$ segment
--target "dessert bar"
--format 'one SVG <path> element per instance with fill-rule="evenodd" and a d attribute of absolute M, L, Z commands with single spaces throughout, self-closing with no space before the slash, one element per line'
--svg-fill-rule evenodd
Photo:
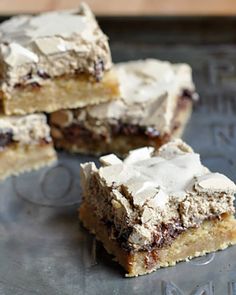
<path fill-rule="evenodd" d="M 0 100 L 5 114 L 24 114 L 43 111 L 50 112 L 65 108 L 79 107 L 111 100 L 119 96 L 119 90 L 117 78 L 112 68 L 111 57 L 107 37 L 100 29 L 92 13 L 86 4 L 81 4 L 80 8 L 76 10 L 49 12 L 34 16 L 16 16 L 0 24 L 0 67 L 1 71 L 0 82 Z"/>
<path fill-rule="evenodd" d="M 0 116 L 0 180 L 10 175 L 16 175 L 22 172 L 36 169 L 42 166 L 50 164 L 56 160 L 56 154 L 54 150 L 49 128 L 46 122 L 46 116 L 42 114 L 33 114 L 25 116 L 12 116 L 8 117 L 4 116 Z"/>
<path fill-rule="evenodd" d="M 136 276 L 149 273 L 159 268 L 174 265 L 179 261 L 185 260 L 227 247 L 236 243 L 236 221 L 234 217 L 234 194 L 236 190 L 235 184 L 227 177 L 219 173 L 212 173 L 201 163 L 199 154 L 195 153 L 189 146 L 178 139 L 163 145 L 160 149 L 155 151 L 151 146 L 131 151 L 123 161 L 113 154 L 100 157 L 101 167 L 97 168 L 93 162 L 81 164 L 81 174 L 83 194 L 83 199 L 80 208 L 80 218 L 85 227 L 91 232 L 95 234 L 97 239 L 101 241 L 108 252 L 115 256 L 116 260 L 125 268 L 128 276 Z"/>
<path fill-rule="evenodd" d="M 186 64 L 174 64 L 153 59 L 148 59 L 121 63 L 114 66 L 117 73 L 120 84 L 121 98 L 114 101 L 72 110 L 61 110 L 51 114 L 50 122 L 52 130 L 52 134 L 56 147 L 65 149 L 72 152 L 76 152 L 99 155 L 109 153 L 115 153 L 122 156 L 132 149 L 144 146 L 151 146 L 158 147 L 169 140 L 173 137 L 179 137 L 182 133 L 185 125 L 191 113 L 193 99 L 197 98 L 192 80 L 192 75 L 190 66 Z"/>

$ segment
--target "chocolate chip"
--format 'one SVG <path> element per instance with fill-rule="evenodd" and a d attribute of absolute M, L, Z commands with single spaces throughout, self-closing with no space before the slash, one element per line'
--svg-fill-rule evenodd
<path fill-rule="evenodd" d="M 18 88 L 22 87 L 22 84 L 20 83 L 16 83 L 14 86 L 14 88 Z"/>
<path fill-rule="evenodd" d="M 8 145 L 13 142 L 13 132 L 10 130 L 6 132 L 1 132 L 1 129 L 0 131 L 0 147 L 2 148 Z"/>
<path fill-rule="evenodd" d="M 111 125 L 111 130 L 112 134 L 117 135 L 115 134 L 120 134 L 121 132 L 121 125 L 122 124 L 118 123 L 114 125 Z"/>
<path fill-rule="evenodd" d="M 193 92 L 187 89 L 184 89 L 182 92 L 182 96 L 188 98 L 192 99 L 190 98 L 192 98 L 192 94 Z"/>
<path fill-rule="evenodd" d="M 148 137 L 155 138 L 153 137 L 158 137 L 160 136 L 160 132 L 154 128 L 152 127 L 147 127 L 145 131 L 145 133 Z"/>
<path fill-rule="evenodd" d="M 123 130 L 122 130 L 125 135 L 130 135 L 137 134 L 139 130 L 139 127 L 135 125 L 131 125 L 127 124 L 123 126 Z"/>
<path fill-rule="evenodd" d="M 141 127 L 137 125 L 128 124 L 120 123 L 122 122 L 117 122 L 117 124 L 111 126 L 112 133 L 116 135 L 116 134 L 120 134 L 131 135 L 142 133 Z"/>
<path fill-rule="evenodd" d="M 29 85 L 33 88 L 38 88 L 42 86 L 37 82 L 33 81 L 35 82 L 31 82 Z"/>
<path fill-rule="evenodd" d="M 95 62 L 94 67 L 94 74 L 97 82 L 99 82 L 102 78 L 104 70 L 104 64 L 103 60 L 98 60 L 100 61 Z"/>
<path fill-rule="evenodd" d="M 191 90 L 187 89 L 183 89 L 181 97 L 182 96 L 184 98 L 194 101 L 198 101 L 199 99 L 199 95 L 195 92 Z"/>
<path fill-rule="evenodd" d="M 16 83 L 14 86 L 14 88 L 21 88 L 23 89 L 29 86 L 31 86 L 33 88 L 39 88 L 42 86 L 37 82 L 35 81 L 27 84 L 25 83 Z"/>
<path fill-rule="evenodd" d="M 83 72 L 82 68 L 78 68 L 76 69 L 75 70 L 75 74 L 79 74 L 78 75 L 82 73 L 83 73 Z"/>
<path fill-rule="evenodd" d="M 23 78 L 23 80 L 27 82 L 28 80 L 32 79 L 32 70 L 30 70 Z"/>
<path fill-rule="evenodd" d="M 37 71 L 37 75 L 43 79 L 49 79 L 50 77 L 50 75 L 43 70 L 42 69 L 38 69 Z"/>

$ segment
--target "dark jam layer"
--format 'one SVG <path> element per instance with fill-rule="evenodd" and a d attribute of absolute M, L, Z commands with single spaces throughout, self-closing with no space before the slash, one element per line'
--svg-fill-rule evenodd
<path fill-rule="evenodd" d="M 34 75 L 32 70 L 30 70 L 29 73 L 22 77 L 21 82 L 14 85 L 14 88 L 22 88 L 29 87 L 33 90 L 34 89 L 39 89 L 42 85 L 37 82 L 38 81 L 33 81 L 33 79 Z M 94 62 L 94 70 L 93 74 L 91 74 L 96 82 L 100 82 L 102 79 L 105 69 L 103 60 L 99 59 L 98 61 Z M 36 77 L 37 76 L 44 80 L 53 78 L 50 75 L 42 69 L 38 69 L 36 73 Z M 71 77 L 75 77 L 80 75 L 83 74 L 90 76 L 90 75 L 85 73 L 85 72 L 78 68 L 71 75 Z M 58 77 L 53 77 L 56 78 Z"/>
<path fill-rule="evenodd" d="M 150 140 L 155 139 L 159 139 L 166 136 L 168 140 L 168 134 L 162 136 L 156 128 L 152 127 L 148 127 L 130 124 L 124 123 L 120 121 L 117 121 L 116 124 L 111 124 L 105 128 L 104 127 L 105 131 L 98 133 L 93 132 L 93 131 L 88 129 L 84 126 L 82 122 L 75 123 L 69 126 L 62 129 L 61 130 L 65 139 L 72 143 L 76 143 L 79 137 L 85 140 L 101 140 L 107 142 L 112 139 L 113 136 L 125 135 L 128 136 L 144 136 L 149 138 Z M 189 100 L 196 100 L 196 93 L 192 92 L 188 90 L 183 90 L 181 97 L 179 99 L 178 104 L 176 110 L 176 114 L 185 107 Z M 173 131 L 179 127 L 177 126 L 173 126 Z"/>
<path fill-rule="evenodd" d="M 144 135 L 148 137 L 149 138 L 157 138 L 161 137 L 159 131 L 154 128 L 150 127 L 144 127 L 137 125 L 128 124 L 122 123 L 118 121 L 116 125 L 110 125 L 106 133 L 96 133 L 91 130 L 88 130 L 84 125 L 83 127 L 82 123 L 73 124 L 61 130 L 63 134 L 64 138 L 70 142 L 76 142 L 79 137 L 89 140 L 104 140 L 106 143 L 111 138 L 114 136 L 123 135 L 129 136 L 134 135 L 142 136 Z"/>
<path fill-rule="evenodd" d="M 159 137 L 160 136 L 160 132 L 154 128 L 150 127 L 145 127 L 137 125 L 123 123 L 119 121 L 118 121 L 116 125 L 111 125 L 111 129 L 112 135 L 117 135 L 121 134 L 126 135 L 144 135 L 144 134 L 151 138 Z"/>

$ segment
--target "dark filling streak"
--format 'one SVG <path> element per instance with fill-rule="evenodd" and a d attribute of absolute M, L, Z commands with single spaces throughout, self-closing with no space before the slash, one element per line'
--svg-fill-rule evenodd
<path fill-rule="evenodd" d="M 99 59 L 96 63 L 95 61 L 94 68 L 94 75 L 97 82 L 100 82 L 102 79 L 105 68 L 104 65 L 104 61 L 100 59 L 100 61 Z"/>
<path fill-rule="evenodd" d="M 118 135 L 123 134 L 128 136 L 129 135 L 145 135 L 149 137 L 149 138 L 153 138 L 160 137 L 160 132 L 154 128 L 152 127 L 147 127 L 136 125 L 131 124 L 123 123 L 120 121 L 118 121 L 116 125 L 111 125 L 111 131 L 112 135 Z"/>
<path fill-rule="evenodd" d="M 37 74 L 40 78 L 44 79 L 48 79 L 51 78 L 50 75 L 41 69 L 39 69 L 37 70 Z"/>
<path fill-rule="evenodd" d="M 132 227 L 128 227 L 122 232 L 116 229 L 114 224 L 112 221 L 103 219 L 102 221 L 107 227 L 110 234 L 112 233 L 121 248 L 127 252 L 131 253 L 137 251 L 148 251 L 150 255 L 147 256 L 146 263 L 148 268 L 152 266 L 156 259 L 158 259 L 157 254 L 158 256 L 158 250 L 166 246 L 170 246 L 175 239 L 181 234 L 189 228 L 184 227 L 180 220 L 175 219 L 168 223 L 162 223 L 156 226 L 155 230 L 153 232 L 153 240 L 151 244 L 145 245 L 137 250 L 128 242 L 129 237 L 132 232 L 133 228 Z M 206 220 L 211 220 L 220 219 L 220 216 L 217 215 L 206 218 Z"/>
<path fill-rule="evenodd" d="M 180 234 L 186 230 L 186 228 L 182 225 L 180 221 L 176 220 L 171 221 L 173 222 L 167 223 L 162 223 L 156 226 L 156 227 L 153 233 L 153 240 L 151 244 L 145 245 L 138 250 L 139 251 L 151 251 L 154 249 L 159 249 L 165 246 L 170 245 L 175 238 Z M 111 231 L 115 237 L 121 248 L 128 252 L 130 252 L 135 251 L 135 250 L 132 245 L 128 241 L 129 237 L 132 232 L 133 228 L 129 227 L 122 232 L 121 232 L 115 228 L 115 226 L 113 222 L 109 220 L 103 220 L 103 223 L 107 226 L 108 230 L 111 234 Z"/>
<path fill-rule="evenodd" d="M 197 102 L 199 99 L 199 95 L 194 91 L 187 89 L 183 89 L 182 91 L 181 98 L 190 100 L 194 102 Z"/>
<path fill-rule="evenodd" d="M 33 88 L 39 88 L 43 85 L 41 85 L 36 81 L 28 82 L 29 80 L 33 80 L 33 74 L 32 69 L 28 74 L 23 77 L 21 82 L 15 84 L 14 87 L 15 88 L 24 88 L 28 86 L 30 86 Z M 100 59 L 98 61 L 94 63 L 94 71 L 93 75 L 96 81 L 96 82 L 100 82 L 102 80 L 103 74 L 105 70 L 104 61 Z M 38 69 L 36 73 L 36 75 L 42 79 L 47 80 L 45 79 L 50 79 L 51 77 L 49 74 L 42 69 Z M 74 70 L 74 75 L 78 75 L 86 73 L 81 69 L 79 68 Z"/>
<path fill-rule="evenodd" d="M 190 102 L 197 102 L 198 100 L 198 94 L 195 92 L 191 91 L 187 89 L 185 89 L 182 91 L 182 95 L 179 98 L 174 114 L 174 117 L 172 121 L 172 132 L 173 132 L 179 128 L 181 123 L 179 122 L 175 119 L 180 111 L 185 110 L 189 103 Z"/>
<path fill-rule="evenodd" d="M 22 78 L 22 82 L 16 83 L 14 86 L 14 88 L 23 88 L 29 86 L 32 88 L 40 88 L 41 86 L 37 81 L 33 81 L 29 83 L 28 81 L 33 79 L 33 74 L 32 69 L 28 74 L 23 77 Z M 36 73 L 39 77 L 45 80 L 50 78 L 50 75 L 43 70 L 42 69 L 38 69 Z"/>
<path fill-rule="evenodd" d="M 52 141 L 51 137 L 50 136 L 40 139 L 39 143 L 43 145 L 44 144 L 50 144 Z"/>
<path fill-rule="evenodd" d="M 127 135 L 125 136 L 134 135 L 142 136 L 144 135 L 151 139 L 158 139 L 163 136 L 167 140 L 169 135 L 167 134 L 161 136 L 160 132 L 156 128 L 152 127 L 148 127 L 136 125 L 131 124 L 123 123 L 119 120 L 114 124 L 110 124 L 107 133 L 96 133 L 88 129 L 84 126 L 82 122 L 75 123 L 65 128 L 61 129 L 64 137 L 67 141 L 73 142 L 79 137 L 96 140 L 108 140 L 110 136 Z M 187 101 L 192 100 L 192 97 L 195 93 L 188 90 L 184 89 L 182 95 L 180 98 L 176 110 L 176 114 L 180 110 L 186 107 Z M 173 130 L 178 129 L 178 123 L 173 124 Z"/>
<path fill-rule="evenodd" d="M 14 86 L 14 88 L 23 88 L 27 86 L 30 86 L 32 88 L 38 88 L 42 86 L 38 83 L 39 82 L 33 81 L 29 83 L 27 82 L 30 80 L 32 80 L 33 76 L 33 72 L 31 69 L 26 75 L 22 77 L 22 82 L 16 83 Z M 43 71 L 39 69 L 37 72 L 37 75 L 42 78 L 43 78 Z M 44 75 L 46 74 L 45 72 Z"/>
<path fill-rule="evenodd" d="M 39 83 L 34 81 L 35 82 L 27 83 L 28 84 L 24 83 L 18 83 L 14 85 L 14 88 L 22 88 L 22 89 L 29 86 L 29 88 L 30 86 L 32 90 L 35 89 L 39 89 L 41 86 Z"/>
<path fill-rule="evenodd" d="M 151 250 L 154 248 L 160 248 L 167 245 L 170 245 L 175 238 L 180 234 L 186 230 L 186 229 L 182 224 L 181 222 L 177 220 L 173 220 L 173 222 L 169 223 L 162 223 L 156 227 L 156 229 L 153 235 L 153 241 L 152 245 L 148 246 L 149 247 L 145 250 Z"/>
<path fill-rule="evenodd" d="M 13 132 L 11 130 L 2 132 L 1 131 L 0 129 L 0 150 L 2 150 L 6 147 L 14 143 L 16 143 L 18 142 L 13 139 Z M 46 138 L 39 139 L 38 143 L 42 145 L 48 144 L 52 142 L 51 138 L 49 137 L 44 137 Z"/>
<path fill-rule="evenodd" d="M 12 143 L 13 143 L 13 133 L 10 129 L 9 131 L 3 132 L 0 131 L 0 148 L 3 148 Z"/>
<path fill-rule="evenodd" d="M 102 133 L 96 133 L 91 130 L 87 129 L 82 123 L 74 123 L 71 125 L 62 129 L 59 127 L 61 130 L 65 139 L 72 143 L 78 138 L 82 138 L 90 140 L 92 139 L 95 140 L 100 140 L 109 141 L 110 136 L 127 135 L 125 136 L 134 135 L 138 135 L 142 136 L 145 135 L 149 138 L 160 138 L 160 133 L 155 129 L 151 127 L 143 127 L 136 125 L 126 124 L 119 122 L 118 121 L 116 125 L 110 125 L 109 127 L 110 131 Z"/>
<path fill-rule="evenodd" d="M 81 124 L 73 124 L 69 126 L 62 129 L 63 135 L 65 139 L 71 142 L 80 137 L 85 138 L 89 140 L 104 140 L 106 139 L 106 135 L 104 134 L 97 134 L 89 130 Z"/>

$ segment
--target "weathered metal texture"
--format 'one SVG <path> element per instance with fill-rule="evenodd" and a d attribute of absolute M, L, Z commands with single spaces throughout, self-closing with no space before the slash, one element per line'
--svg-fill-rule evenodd
<path fill-rule="evenodd" d="M 12 178 L 0 183 L 0 294 L 7 295 L 81 294 L 88 295 L 95 294 L 112 295 L 125 294 L 186 295 L 236 295 L 236 248 L 232 247 L 226 250 L 187 262 L 181 263 L 174 267 L 162 269 L 150 275 L 132 279 L 125 279 L 123 270 L 79 224 L 76 210 L 81 198 L 79 184 L 79 163 L 95 158 L 60 153 L 60 162 L 54 167 Z M 193 115 L 184 135 L 185 140 L 201 154 L 203 162 L 213 170 L 223 172 L 236 181 L 236 53 L 235 19 L 225 19 L 225 21 L 214 19 L 204 19 L 206 36 L 202 19 L 179 19 L 163 18 L 143 20 L 102 19 L 101 24 L 111 37 L 111 47 L 115 61 L 151 57 L 170 60 L 174 62 L 186 62 L 192 65 L 197 89 L 201 97 L 201 102 L 195 107 Z"/>

